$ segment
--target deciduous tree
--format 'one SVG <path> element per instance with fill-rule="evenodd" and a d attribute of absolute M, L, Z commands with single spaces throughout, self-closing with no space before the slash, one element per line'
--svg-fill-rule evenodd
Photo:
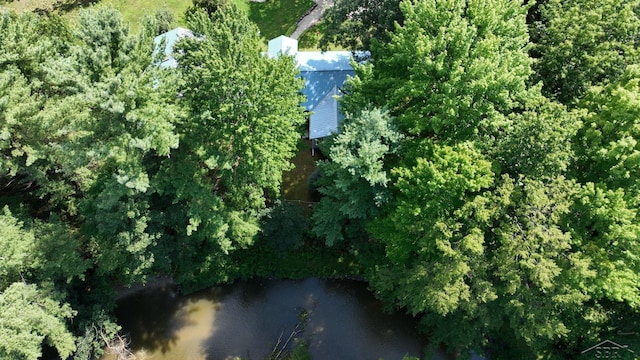
<path fill-rule="evenodd" d="M 236 6 L 230 5 L 210 15 L 198 11 L 189 17 L 189 26 L 196 34 L 195 38 L 185 39 L 176 46 L 178 63 L 183 82 L 180 91 L 181 100 L 188 112 L 186 119 L 176 127 L 181 136 L 179 149 L 171 154 L 171 161 L 165 161 L 157 176 L 159 194 L 173 196 L 171 208 L 174 229 L 179 235 L 177 250 L 178 266 L 183 275 L 192 280 L 195 274 L 202 274 L 201 278 L 224 279 L 225 255 L 236 248 L 250 245 L 259 228 L 258 217 L 267 199 L 277 196 L 282 179 L 282 172 L 291 168 L 289 160 L 294 153 L 304 119 L 299 91 L 303 85 L 291 57 L 272 59 L 260 54 L 258 30 Z"/>
<path fill-rule="evenodd" d="M 549 0 L 539 8 L 541 19 L 537 25 L 539 36 L 534 54 L 540 57 L 535 66 L 538 77 L 544 84 L 544 94 L 565 104 L 574 104 L 591 86 L 614 81 L 622 74 L 628 65 L 637 63 L 640 55 L 638 48 L 640 26 L 639 1 L 615 0 L 598 1 L 588 0 L 571 1 L 563 0 Z"/>
<path fill-rule="evenodd" d="M 360 0 L 354 1 L 338 0 L 325 13 L 322 20 L 326 26 L 319 45 L 324 49 L 331 43 L 338 44 L 350 50 L 369 50 L 373 41 L 386 42 L 390 39 L 388 32 L 393 30 L 396 23 L 403 23 L 403 14 L 400 10 L 400 0 Z"/>
<path fill-rule="evenodd" d="M 385 159 L 393 155 L 401 136 L 394 128 L 387 112 L 379 109 L 372 110 L 364 110 L 354 115 L 347 115 L 341 124 L 339 134 L 329 140 L 328 161 L 323 161 L 317 164 L 322 173 L 320 192 L 323 196 L 319 204 L 315 207 L 313 217 L 314 225 L 313 230 L 317 236 L 324 239 L 327 245 L 331 246 L 344 240 L 345 231 L 359 237 L 364 231 L 364 223 L 380 212 L 381 207 L 389 200 L 390 195 L 388 186 L 390 179 Z"/>

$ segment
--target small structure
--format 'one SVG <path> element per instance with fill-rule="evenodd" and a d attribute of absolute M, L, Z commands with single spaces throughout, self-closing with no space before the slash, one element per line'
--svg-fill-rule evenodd
<path fill-rule="evenodd" d="M 302 104 L 312 114 L 309 119 L 308 132 L 308 137 L 312 142 L 312 148 L 315 148 L 317 139 L 325 137 L 337 132 L 340 123 L 343 117 L 339 110 L 338 98 L 341 93 L 341 89 L 350 75 L 354 77 L 355 73 L 351 65 L 352 54 L 348 51 L 298 51 L 297 40 L 284 36 L 280 36 L 269 41 L 268 55 L 273 58 L 283 54 L 293 56 L 298 64 L 301 77 L 306 81 L 302 91 L 307 100 Z"/>
<path fill-rule="evenodd" d="M 178 64 L 173 55 L 174 53 L 174 45 L 181 39 L 195 36 L 191 30 L 179 27 L 169 31 L 154 38 L 154 46 L 155 44 L 154 58 L 160 50 L 161 52 L 163 41 L 164 43 L 164 58 L 157 66 L 161 68 L 176 68 Z"/>
<path fill-rule="evenodd" d="M 275 58 L 283 54 L 288 55 L 295 56 L 298 52 L 298 44 L 297 40 L 282 35 L 273 39 L 268 42 L 268 54 L 270 58 Z"/>
<path fill-rule="evenodd" d="M 315 149 L 317 140 L 337 132 L 340 123 L 343 117 L 339 109 L 338 99 L 341 94 L 341 89 L 349 76 L 354 76 L 355 72 L 351 65 L 352 53 L 348 51 L 298 51 L 298 41 L 283 35 L 269 41 L 267 56 L 274 58 L 284 54 L 295 58 L 300 71 L 300 76 L 306 81 L 302 92 L 307 100 L 302 104 L 311 114 L 309 121 L 307 137 L 312 141 L 312 150 Z M 161 51 L 164 43 L 164 59 L 157 65 L 161 68 L 176 68 L 178 64 L 174 56 L 174 46 L 180 39 L 188 37 L 195 37 L 192 31 L 184 28 L 177 28 L 158 36 L 154 39 L 155 47 L 154 55 Z"/>

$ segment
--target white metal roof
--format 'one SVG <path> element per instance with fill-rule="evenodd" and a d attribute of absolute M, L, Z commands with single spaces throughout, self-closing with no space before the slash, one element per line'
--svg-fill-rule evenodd
<path fill-rule="evenodd" d="M 158 65 L 161 68 L 177 68 L 177 62 L 173 55 L 174 51 L 173 50 L 175 44 L 181 39 L 187 37 L 195 37 L 192 31 L 188 29 L 178 27 L 178 28 L 169 31 L 158 36 L 154 38 L 154 43 L 156 48 L 154 52 L 154 56 L 158 51 L 160 51 L 159 47 L 162 43 L 163 39 L 165 43 L 164 53 L 165 55 L 163 59 Z"/>
<path fill-rule="evenodd" d="M 338 120 L 339 116 L 338 111 L 338 102 L 336 96 L 338 93 L 337 87 L 335 85 L 332 90 L 317 104 L 310 118 L 309 131 L 309 139 L 315 139 L 325 137 L 337 132 L 338 126 Z"/>

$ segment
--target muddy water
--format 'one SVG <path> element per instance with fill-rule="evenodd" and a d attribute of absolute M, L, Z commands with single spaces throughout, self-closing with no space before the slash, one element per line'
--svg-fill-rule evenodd
<path fill-rule="evenodd" d="M 297 337 L 307 339 L 312 359 L 400 359 L 405 355 L 420 356 L 423 344 L 420 336 L 416 333 L 412 319 L 401 314 L 385 314 L 379 302 L 368 292 L 364 283 L 353 281 L 328 281 L 316 279 L 309 279 L 304 281 L 264 280 L 237 283 L 230 286 L 214 287 L 185 297 L 178 295 L 172 287 L 158 288 L 135 294 L 120 301 L 116 314 L 125 332 L 129 333 L 136 355 L 150 359 L 169 360 L 232 359 L 239 356 L 245 359 L 263 359 L 270 354 L 279 337 L 285 341 L 299 322 L 301 312 L 309 315 L 304 330 Z"/>

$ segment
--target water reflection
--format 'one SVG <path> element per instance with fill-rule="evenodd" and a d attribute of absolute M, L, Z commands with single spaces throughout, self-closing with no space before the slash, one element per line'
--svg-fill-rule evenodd
<path fill-rule="evenodd" d="M 148 358 L 164 360 L 205 359 L 209 360 L 239 357 L 246 359 L 262 359 L 269 355 L 279 337 L 286 339 L 298 324 L 301 311 L 309 315 L 305 331 L 298 336 L 309 340 L 309 350 L 313 359 L 400 359 L 405 355 L 419 356 L 423 344 L 411 318 L 398 314 L 389 315 L 382 312 L 381 304 L 367 291 L 364 283 L 353 281 L 327 281 L 316 279 L 299 281 L 269 280 L 264 279 L 237 283 L 231 286 L 218 286 L 184 297 L 179 295 L 170 287 L 146 291 L 121 300 L 116 315 L 125 332 L 129 332 L 136 355 L 144 355 Z"/>

